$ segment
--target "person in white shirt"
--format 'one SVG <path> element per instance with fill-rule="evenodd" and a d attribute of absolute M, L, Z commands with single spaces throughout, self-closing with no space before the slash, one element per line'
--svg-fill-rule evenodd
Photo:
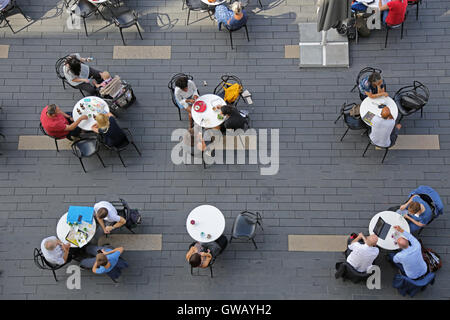
<path fill-rule="evenodd" d="M 358 233 L 360 234 L 352 241 L 348 247 L 351 252 L 347 257 L 347 263 L 348 263 L 359 272 L 367 272 L 370 267 L 372 266 L 373 262 L 377 257 L 379 253 L 379 250 L 376 246 L 378 239 L 377 235 L 371 235 L 365 238 L 362 233 Z M 362 239 L 364 241 L 364 245 L 359 242 Z"/>
<path fill-rule="evenodd" d="M 110 203 L 106 201 L 100 201 L 94 205 L 94 216 L 97 222 L 100 226 L 105 234 L 109 234 L 113 230 L 119 228 L 125 224 L 126 222 L 125 218 L 119 216 L 115 207 Z"/>
<path fill-rule="evenodd" d="M 69 253 L 70 243 L 64 244 L 58 239 L 54 236 L 50 236 L 42 240 L 41 245 L 41 250 L 44 257 L 49 263 L 56 265 L 62 265 L 71 260 L 71 256 Z"/>
<path fill-rule="evenodd" d="M 186 77 L 181 77 L 176 80 L 175 85 L 174 94 L 177 101 L 180 109 L 185 109 L 190 115 L 192 106 L 195 101 L 199 96 L 197 88 L 194 82 Z"/>
<path fill-rule="evenodd" d="M 387 106 L 382 109 L 381 113 L 381 117 L 375 116 L 372 120 L 372 125 L 369 137 L 373 144 L 380 147 L 389 147 L 394 144 L 397 138 L 398 133 L 402 125 L 400 124 L 395 125 L 395 121 L 393 117 L 390 112 L 390 110 Z"/>

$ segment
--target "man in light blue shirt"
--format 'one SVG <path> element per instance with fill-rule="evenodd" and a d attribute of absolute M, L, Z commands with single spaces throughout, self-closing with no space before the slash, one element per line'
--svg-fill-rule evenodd
<path fill-rule="evenodd" d="M 392 260 L 408 278 L 415 280 L 421 277 L 427 273 L 428 269 L 427 265 L 424 260 L 422 256 L 421 245 L 417 239 L 409 233 L 405 231 L 399 226 L 394 227 L 398 232 L 402 233 L 402 237 L 397 240 L 398 245 L 402 250 L 396 254 L 390 254 L 389 256 Z"/>

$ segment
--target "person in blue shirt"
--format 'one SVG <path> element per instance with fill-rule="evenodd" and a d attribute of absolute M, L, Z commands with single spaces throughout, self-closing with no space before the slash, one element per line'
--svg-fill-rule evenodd
<path fill-rule="evenodd" d="M 400 206 L 400 210 L 409 210 L 403 217 L 407 220 L 410 227 L 411 234 L 417 231 L 421 228 L 426 226 L 431 220 L 433 215 L 432 210 L 426 201 L 425 201 L 418 195 L 412 195 L 406 203 Z"/>
<path fill-rule="evenodd" d="M 218 28 L 220 32 L 222 24 L 224 24 L 228 30 L 236 30 L 240 28 L 245 25 L 248 19 L 248 15 L 243 8 L 241 2 L 235 1 L 231 6 L 231 11 L 227 6 L 223 4 L 216 6 L 215 11 L 215 17 L 218 23 Z"/>
<path fill-rule="evenodd" d="M 409 233 L 405 231 L 399 226 L 394 226 L 395 229 L 402 234 L 402 237 L 397 240 L 398 245 L 402 250 L 396 254 L 394 253 L 389 254 L 389 258 L 394 262 L 404 275 L 413 280 L 418 279 L 425 275 L 428 271 L 428 267 L 422 256 L 421 245 L 417 239 Z"/>
<path fill-rule="evenodd" d="M 87 269 L 92 269 L 93 273 L 98 274 L 103 274 L 112 271 L 117 264 L 121 255 L 123 252 L 123 247 L 112 249 L 105 247 L 100 247 L 93 245 L 89 245 L 86 249 L 86 253 L 92 256 L 92 258 L 86 258 L 81 261 L 80 266 Z"/>
<path fill-rule="evenodd" d="M 365 77 L 360 81 L 359 86 L 360 95 L 362 100 L 368 97 L 372 98 L 385 97 L 389 96 L 386 90 L 386 85 L 384 79 L 382 79 L 381 74 L 377 72 L 373 72 L 373 73 Z"/>

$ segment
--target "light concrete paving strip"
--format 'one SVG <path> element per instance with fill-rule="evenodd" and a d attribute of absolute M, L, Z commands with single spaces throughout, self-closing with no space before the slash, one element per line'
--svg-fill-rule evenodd
<path fill-rule="evenodd" d="M 300 57 L 300 50 L 299 45 L 285 45 L 285 58 L 288 59 L 299 59 Z"/>
<path fill-rule="evenodd" d="M 99 239 L 98 244 L 100 246 L 107 244 L 111 245 L 113 247 L 122 247 L 128 251 L 158 251 L 162 250 L 162 234 L 133 234 L 111 234 L 107 237 L 103 236 Z"/>
<path fill-rule="evenodd" d="M 439 135 L 398 135 L 396 143 L 390 150 L 440 150 Z M 380 147 L 375 149 L 381 149 Z"/>
<path fill-rule="evenodd" d="M 113 59 L 171 59 L 171 46 L 114 46 L 113 55 Z"/>
<path fill-rule="evenodd" d="M 0 45 L 0 58 L 4 58 L 4 59 L 8 58 L 9 52 L 9 45 Z"/>
<path fill-rule="evenodd" d="M 318 252 L 342 252 L 346 250 L 347 246 L 347 242 L 348 236 L 346 235 L 288 235 L 288 250 L 291 251 Z"/>
<path fill-rule="evenodd" d="M 39 136 L 19 136 L 18 150 L 56 150 L 54 139 L 43 135 Z M 66 139 L 58 140 L 58 146 L 59 150 L 71 150 L 71 144 L 72 142 Z"/>

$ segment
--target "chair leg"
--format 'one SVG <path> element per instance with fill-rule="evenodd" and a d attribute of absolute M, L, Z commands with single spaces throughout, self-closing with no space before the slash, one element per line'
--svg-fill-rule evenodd
<path fill-rule="evenodd" d="M 418 20 L 419 10 L 419 1 L 416 5 L 416 20 Z"/>
<path fill-rule="evenodd" d="M 182 120 L 181 117 L 181 113 L 180 108 L 176 108 L 178 109 L 179 117 L 180 122 Z"/>
<path fill-rule="evenodd" d="M 349 91 L 352 92 L 356 89 L 356 88 L 358 85 L 359 84 L 355 84 L 354 87 Z"/>
<path fill-rule="evenodd" d="M 349 126 L 341 138 L 340 140 L 341 142 L 349 130 L 350 129 Z"/>
<path fill-rule="evenodd" d="M 97 156 L 101 163 L 102 163 L 103 167 L 106 167 L 102 159 L 98 153 L 96 153 Z"/>
<path fill-rule="evenodd" d="M 371 144 L 370 141 L 369 142 L 366 147 L 362 156 L 363 157 L 364 157 L 366 152 Z"/>
<path fill-rule="evenodd" d="M 32 20 L 28 18 L 24 13 L 20 7 L 16 6 L 16 7 L 18 10 L 27 21 L 29 22 Z"/>
<path fill-rule="evenodd" d="M 57 144 L 57 139 L 54 139 L 56 147 L 57 152 L 59 152 L 58 143 Z"/>
<path fill-rule="evenodd" d="M 192 265 L 190 269 L 191 271 L 191 275 L 193 275 L 193 269 Z"/>
<path fill-rule="evenodd" d="M 138 153 L 140 157 L 141 156 L 142 156 L 141 152 L 140 151 L 137 147 L 135 143 L 133 141 L 132 144 Z"/>
<path fill-rule="evenodd" d="M 86 173 L 86 172 L 83 162 L 81 158 L 79 158 L 79 160 L 85 173 Z"/>
<path fill-rule="evenodd" d="M 88 35 L 86 23 L 85 19 L 86 19 L 83 15 L 83 22 L 85 30 L 86 35 L 88 38 Z"/>
<path fill-rule="evenodd" d="M 141 35 L 140 29 L 137 23 L 135 24 L 141 39 L 142 40 L 143 40 L 142 33 Z"/>
<path fill-rule="evenodd" d="M 210 269 L 211 278 L 213 278 L 213 271 L 212 266 L 209 267 Z"/>
<path fill-rule="evenodd" d="M 385 152 L 381 163 L 384 163 L 384 161 L 389 150 L 389 147 L 388 149 L 387 147 Z"/>
<path fill-rule="evenodd" d="M 79 88 L 80 93 L 83 95 L 84 98 L 85 96 L 84 92 L 80 89 Z"/>
<path fill-rule="evenodd" d="M 64 80 L 62 80 L 63 89 L 65 90 L 66 89 Z"/>
<path fill-rule="evenodd" d="M 124 46 L 126 46 L 126 45 L 123 35 L 122 28 L 119 27 L 119 29 L 121 36 Z"/>
<path fill-rule="evenodd" d="M 120 152 L 117 152 L 118 155 L 124 167 L 126 167 L 126 166 L 121 156 Z"/>
<path fill-rule="evenodd" d="M 191 10 L 188 8 L 188 15 L 186 23 L 186 25 L 189 25 L 189 21 L 190 15 Z"/>
<path fill-rule="evenodd" d="M 257 245 L 256 244 L 256 243 L 253 238 L 251 239 L 255 247 L 255 249 L 258 249 Z"/>
<path fill-rule="evenodd" d="M 244 25 L 246 33 L 246 34 L 248 41 L 249 43 L 250 41 L 248 33 L 248 29 L 246 25 Z"/>
<path fill-rule="evenodd" d="M 423 116 L 423 108 L 421 108 L 421 119 Z"/>
<path fill-rule="evenodd" d="M 229 31 L 230 37 L 231 47 L 232 51 L 234 48 L 233 48 L 232 33 L 233 32 Z"/>
<path fill-rule="evenodd" d="M 53 270 L 52 270 L 55 281 L 58 282 L 55 271 Z"/>
<path fill-rule="evenodd" d="M 262 10 L 263 6 L 261 2 L 261 0 L 258 0 L 259 4 Z"/>
<path fill-rule="evenodd" d="M 10 23 L 9 22 L 9 21 L 5 16 L 4 19 L 6 23 L 11 30 L 14 35 L 15 33 L 15 32 L 12 27 Z"/>
<path fill-rule="evenodd" d="M 405 23 L 402 23 L 401 28 L 401 39 L 403 39 L 404 24 Z"/>
<path fill-rule="evenodd" d="M 386 31 L 385 44 L 385 49 L 387 47 L 388 35 L 389 31 L 389 27 L 386 27 Z"/>

